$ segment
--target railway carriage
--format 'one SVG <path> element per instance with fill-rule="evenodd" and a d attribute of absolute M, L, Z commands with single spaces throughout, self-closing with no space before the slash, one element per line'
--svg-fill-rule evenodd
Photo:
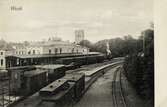
<path fill-rule="evenodd" d="M 62 78 L 68 80 L 69 83 L 73 83 L 74 85 L 74 96 L 75 100 L 79 100 L 81 97 L 85 88 L 85 75 L 82 73 L 73 73 L 69 74 L 65 74 L 67 75 Z"/>
<path fill-rule="evenodd" d="M 103 55 L 97 55 L 96 59 L 97 61 L 97 63 L 99 63 L 103 62 L 105 58 L 104 57 Z"/>
<path fill-rule="evenodd" d="M 76 57 L 74 58 L 75 66 L 79 67 L 83 65 L 87 64 L 86 61 L 86 57 L 84 56 L 80 57 Z"/>
<path fill-rule="evenodd" d="M 74 58 L 73 57 L 70 57 L 66 58 L 60 58 L 55 61 L 59 64 L 69 65 L 71 62 L 74 62 Z"/>
<path fill-rule="evenodd" d="M 55 64 L 57 65 L 49 65 L 37 66 L 36 65 L 37 69 L 46 70 L 47 74 L 47 82 L 50 83 L 64 76 L 65 76 L 66 67 L 64 65 L 60 64 Z"/>
<path fill-rule="evenodd" d="M 26 72 L 24 73 L 23 80 L 21 86 L 20 94 L 23 95 L 29 95 L 37 91 L 47 85 L 47 78 L 46 71 L 44 70 L 31 70 L 33 71 Z"/>
<path fill-rule="evenodd" d="M 27 72 L 31 70 L 33 70 L 37 69 L 33 66 L 23 66 L 21 67 L 12 67 L 7 69 L 8 73 L 8 75 L 10 82 L 10 94 L 19 94 L 19 90 L 21 90 L 21 86 L 23 85 L 24 78 L 23 80 L 24 74 L 24 72 Z"/>
<path fill-rule="evenodd" d="M 58 79 L 47 86 L 43 88 L 39 91 L 39 95 L 41 96 L 41 100 L 43 104 L 46 103 L 54 103 L 54 106 L 58 106 L 58 107 L 65 104 L 71 104 L 72 100 L 73 102 L 74 96 L 74 84 L 72 83 L 68 83 L 68 80 L 64 79 Z"/>
<path fill-rule="evenodd" d="M 97 63 L 96 56 L 97 55 L 93 56 L 87 56 L 86 58 L 87 64 L 90 64 Z"/>

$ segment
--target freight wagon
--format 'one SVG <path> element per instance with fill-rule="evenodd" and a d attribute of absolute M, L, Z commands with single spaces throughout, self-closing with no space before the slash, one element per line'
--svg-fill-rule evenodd
<path fill-rule="evenodd" d="M 46 71 L 42 70 L 31 70 L 33 71 L 26 72 L 24 73 L 23 80 L 20 82 L 22 82 L 21 85 L 20 94 L 23 95 L 29 95 L 37 91 L 47 85 L 47 78 Z"/>
<path fill-rule="evenodd" d="M 51 82 L 64 76 L 65 75 L 66 67 L 63 65 L 39 65 L 41 66 L 25 67 L 15 67 L 8 69 L 8 73 L 10 80 L 10 88 L 11 94 L 22 95 L 27 95 L 34 92 L 38 90 L 43 87 L 44 87 L 44 85 L 51 83 Z M 35 84 L 37 85 L 32 85 Z M 31 87 L 34 86 L 36 87 Z M 32 88 L 32 92 L 31 91 Z M 25 94 L 24 92 L 25 90 Z M 31 82 L 32 81 L 34 82 Z"/>
<path fill-rule="evenodd" d="M 62 78 L 63 79 L 64 79 L 68 81 L 68 83 L 70 83 L 74 84 L 74 98 L 76 101 L 80 99 L 82 95 L 85 88 L 85 75 L 82 73 L 72 73 L 70 74 L 65 74 L 67 75 Z"/>
<path fill-rule="evenodd" d="M 10 94 L 18 94 L 20 89 L 21 89 L 21 76 L 23 73 L 23 71 L 22 70 L 18 70 L 14 69 L 16 70 L 9 70 L 8 75 L 9 73 L 10 83 Z"/>
<path fill-rule="evenodd" d="M 10 79 L 10 94 L 18 94 L 19 92 L 20 89 L 21 91 L 21 86 L 23 83 L 23 79 L 24 81 L 23 76 L 24 78 L 24 73 L 29 71 L 37 69 L 34 67 L 36 66 L 20 66 L 16 67 L 12 67 L 7 69 L 8 73 L 9 81 Z"/>
<path fill-rule="evenodd" d="M 35 66 L 38 68 L 36 69 L 46 70 L 47 74 L 47 82 L 50 83 L 66 75 L 65 74 L 66 69 L 64 65 L 60 64 L 55 64 L 57 65 L 45 65 L 41 66 L 43 65 L 39 66 Z"/>
<path fill-rule="evenodd" d="M 68 57 L 70 58 L 60 58 L 56 60 L 56 64 L 64 64 L 66 66 L 67 70 L 71 70 L 77 68 L 74 63 L 74 58 L 72 57 Z"/>
<path fill-rule="evenodd" d="M 60 58 L 55 62 L 58 64 L 63 64 L 67 66 L 65 67 L 69 70 L 78 68 L 82 65 L 87 64 L 83 62 L 87 62 L 86 61 L 85 57 L 70 57 L 68 58 Z"/>
<path fill-rule="evenodd" d="M 9 79 L 9 78 L 7 70 L 1 70 L 0 68 L 0 81 L 10 80 Z"/>
<path fill-rule="evenodd" d="M 69 106 L 73 100 L 74 96 L 74 84 L 72 83 L 68 83 L 68 80 L 64 79 L 61 79 L 57 80 L 53 82 L 39 91 L 39 96 L 40 94 L 42 104 L 47 103 L 54 103 L 54 107 L 55 106 L 59 107 L 65 104 L 67 104 Z"/>
<path fill-rule="evenodd" d="M 61 64 L 68 65 L 72 62 L 74 62 L 74 58 L 73 57 L 69 57 L 67 58 L 58 58 L 60 59 L 56 60 L 56 63 Z"/>
<path fill-rule="evenodd" d="M 72 107 L 75 102 L 79 100 L 82 95 L 85 88 L 85 75 L 81 73 L 76 73 L 78 74 L 68 74 L 62 78 L 54 81 L 50 84 L 41 89 L 38 92 L 24 100 L 23 102 L 19 102 L 18 106 L 21 107 L 49 107 L 47 106 L 54 107 Z M 16 105 L 17 107 L 17 104 Z"/>
<path fill-rule="evenodd" d="M 103 62 L 105 58 L 104 55 L 97 55 L 96 58 L 97 63 L 99 63 Z"/>
<path fill-rule="evenodd" d="M 62 58 L 57 59 L 56 62 L 58 64 L 63 64 L 70 67 L 67 68 L 69 69 L 73 69 L 78 68 L 83 65 L 91 64 L 95 63 L 99 63 L 103 61 L 104 61 L 105 57 L 104 59 L 104 55 L 94 55 L 90 56 L 84 56 L 76 57 Z"/>
<path fill-rule="evenodd" d="M 97 63 L 96 57 L 98 56 L 87 56 L 86 58 L 87 64 L 90 64 Z"/>
<path fill-rule="evenodd" d="M 74 62 L 75 66 L 79 67 L 83 65 L 86 65 L 87 64 L 86 57 L 84 56 L 80 57 L 75 57 L 74 61 L 75 63 Z"/>

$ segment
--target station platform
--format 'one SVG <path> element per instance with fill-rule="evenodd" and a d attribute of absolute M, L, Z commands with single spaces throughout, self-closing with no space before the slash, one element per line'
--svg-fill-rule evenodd
<path fill-rule="evenodd" d="M 123 61 L 119 61 L 119 62 L 109 64 L 98 67 L 96 67 L 92 69 L 79 71 L 79 73 L 84 73 L 86 77 L 90 77 L 99 72 L 102 70 L 106 69 L 107 68 L 115 65 L 122 62 Z"/>

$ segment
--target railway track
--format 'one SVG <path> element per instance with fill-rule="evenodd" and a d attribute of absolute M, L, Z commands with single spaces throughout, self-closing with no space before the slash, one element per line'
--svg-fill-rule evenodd
<path fill-rule="evenodd" d="M 115 107 L 128 107 L 124 96 L 122 87 L 121 76 L 121 67 L 119 67 L 114 73 L 112 85 L 112 91 L 113 105 Z"/>

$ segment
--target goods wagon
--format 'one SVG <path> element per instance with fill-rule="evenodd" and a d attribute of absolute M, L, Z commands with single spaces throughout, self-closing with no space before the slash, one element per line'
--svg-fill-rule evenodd
<path fill-rule="evenodd" d="M 59 64 L 70 65 L 74 67 L 72 68 L 77 68 L 83 65 L 97 63 L 102 62 L 104 59 L 104 55 L 91 55 L 89 56 L 84 56 L 72 57 L 64 58 L 60 58 L 56 60 L 57 64 Z"/>
<path fill-rule="evenodd" d="M 74 69 L 79 67 L 83 65 L 89 64 L 98 63 L 102 62 L 104 59 L 104 55 L 100 54 L 96 55 L 86 55 L 84 56 L 85 55 L 82 56 L 70 57 L 66 58 L 68 57 L 64 58 L 60 58 L 56 60 L 57 65 L 58 64 L 62 64 L 66 65 L 67 69 L 69 70 L 70 69 Z"/>
<path fill-rule="evenodd" d="M 98 56 L 87 56 L 86 58 L 87 64 L 90 64 L 97 63 L 96 57 Z"/>
<path fill-rule="evenodd" d="M 99 63 L 103 62 L 105 58 L 104 59 L 104 55 L 97 55 L 96 59 L 97 63 Z"/>
<path fill-rule="evenodd" d="M 42 70 L 31 70 L 33 71 L 25 72 L 23 78 L 21 85 L 21 91 L 20 89 L 21 95 L 28 95 L 33 93 L 37 91 L 45 86 L 46 86 L 47 82 L 47 78 L 46 71 Z"/>
<path fill-rule="evenodd" d="M 20 89 L 21 89 L 21 79 L 22 81 L 21 76 L 23 75 L 23 71 L 19 69 L 18 70 L 14 69 L 16 70 L 8 70 L 8 72 L 10 80 L 10 93 L 13 94 L 18 94 Z"/>
<path fill-rule="evenodd" d="M 0 81 L 4 81 L 9 79 L 8 71 L 6 70 L 1 70 L 0 68 Z"/>
<path fill-rule="evenodd" d="M 68 83 L 73 83 L 74 85 L 74 96 L 75 100 L 79 100 L 81 97 L 85 88 L 85 75 L 82 73 L 72 73 L 70 74 L 65 74 L 67 75 L 62 78 L 63 79 L 64 79 L 68 81 Z"/>
<path fill-rule="evenodd" d="M 63 90 L 67 89 L 69 86 L 68 82 L 66 81 L 68 80 L 64 80 L 58 79 L 60 80 L 57 80 L 48 85 L 40 90 L 39 93 L 41 96 L 49 96 L 54 95 Z"/>
<path fill-rule="evenodd" d="M 59 64 L 69 65 L 71 62 L 74 62 L 74 57 L 69 57 L 67 58 L 60 58 L 55 61 Z"/>
<path fill-rule="evenodd" d="M 61 60 L 62 62 L 60 63 L 65 64 L 66 68 L 69 70 L 75 69 L 80 67 L 80 66 L 84 65 L 86 61 L 85 57 L 75 57 L 71 58 L 61 58 Z"/>
<path fill-rule="evenodd" d="M 61 58 L 56 61 L 57 64 L 64 64 L 67 70 L 75 69 L 76 67 L 74 64 L 74 58 L 72 57 L 68 57 L 70 58 Z"/>
<path fill-rule="evenodd" d="M 79 67 L 86 64 L 86 57 L 84 56 L 80 57 L 76 57 L 74 58 L 74 62 L 75 66 L 78 66 Z"/>
<path fill-rule="evenodd" d="M 57 65 L 49 65 L 37 66 L 37 69 L 46 70 L 47 74 L 47 82 L 50 83 L 64 76 L 65 75 L 66 67 L 64 65 L 60 64 L 55 64 Z"/>
<path fill-rule="evenodd" d="M 42 97 L 41 101 L 42 99 L 41 103 L 42 101 L 42 105 L 46 103 L 54 103 L 54 106 L 57 107 L 55 106 L 59 107 L 65 104 L 67 104 L 69 106 L 73 100 L 74 96 L 74 84 L 72 83 L 68 83 L 68 80 L 62 79 L 58 79 L 60 80 L 57 80 L 53 82 L 47 86 L 43 88 L 39 91 L 39 95 Z"/>

